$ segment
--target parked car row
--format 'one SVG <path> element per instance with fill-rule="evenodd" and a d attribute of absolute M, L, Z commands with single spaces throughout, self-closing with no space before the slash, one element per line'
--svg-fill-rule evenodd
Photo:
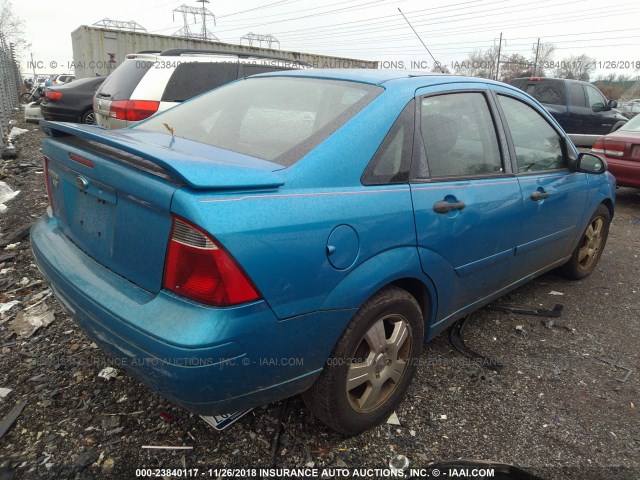
<path fill-rule="evenodd" d="M 246 57 L 215 51 L 187 49 L 172 49 L 161 52 L 130 54 L 125 60 L 107 79 L 97 92 L 93 103 L 97 124 L 105 128 L 112 129 L 126 127 L 193 97 L 237 79 L 255 74 L 289 69 L 278 59 L 252 56 Z M 253 63 L 259 60 L 270 60 L 269 63 Z"/>
<path fill-rule="evenodd" d="M 606 160 L 609 169 L 616 179 L 618 186 L 623 186 L 636 188 L 640 188 L 640 116 L 635 116 L 619 129 L 617 131 L 604 136 L 598 139 L 592 147 L 591 152 L 600 156 Z"/>
<path fill-rule="evenodd" d="M 401 401 L 416 371 L 423 344 L 462 317 L 555 267 L 570 279 L 582 279 L 593 272 L 604 249 L 615 204 L 615 181 L 600 156 L 578 152 L 554 116 L 519 88 L 484 79 L 382 70 L 273 71 L 247 78 L 242 66 L 212 70 L 211 62 L 191 61 L 170 71 L 143 68 L 146 57 L 130 57 L 97 91 L 99 122 L 113 128 L 112 118 L 130 127 L 108 131 L 101 127 L 43 121 L 45 177 L 50 206 L 30 232 L 35 259 L 57 298 L 91 338 L 137 378 L 186 409 L 208 416 L 250 408 L 300 393 L 310 410 L 329 427 L 345 434 L 356 434 L 383 422 Z M 218 83 L 242 78 L 164 111 L 164 102 L 174 104 L 203 92 L 214 70 Z"/>
<path fill-rule="evenodd" d="M 93 109 L 93 98 L 96 91 L 105 80 L 106 77 L 91 77 L 73 81 L 73 82 L 57 86 L 49 87 L 45 90 L 44 98 L 40 102 L 42 116 L 45 120 L 56 121 L 71 122 L 89 124 L 95 124 L 95 115 Z"/>
<path fill-rule="evenodd" d="M 528 93 L 541 103 L 553 116 L 568 134 L 576 145 L 589 147 L 601 136 L 615 131 L 627 122 L 628 118 L 616 109 L 618 101 L 612 100 L 607 100 L 604 96 L 594 85 L 584 81 L 544 77 L 516 78 L 509 83 Z"/>

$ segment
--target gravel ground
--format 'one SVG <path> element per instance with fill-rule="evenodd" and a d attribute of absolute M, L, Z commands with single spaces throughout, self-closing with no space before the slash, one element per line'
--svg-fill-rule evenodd
<path fill-rule="evenodd" d="M 474 314 L 464 333 L 468 346 L 505 364 L 497 374 L 457 354 L 445 333 L 425 347 L 419 371 L 397 414 L 401 425 L 384 424 L 357 437 L 345 438 L 330 431 L 312 417 L 298 397 L 255 409 L 225 432 L 216 432 L 196 416 L 175 406 L 122 372 L 113 380 L 100 379 L 97 374 L 111 362 L 87 339 L 51 296 L 34 264 L 27 237 L 0 250 L 0 257 L 17 254 L 0 262 L 0 302 L 20 302 L 0 317 L 0 388 L 12 389 L 0 403 L 0 420 L 24 399 L 28 402 L 15 424 L 0 441 L 0 478 L 135 478 L 135 468 L 256 468 L 317 466 L 384 468 L 395 454 L 406 455 L 414 468 L 433 462 L 459 458 L 493 460 L 518 465 L 548 479 L 640 479 L 639 348 L 640 192 L 630 189 L 618 189 L 618 209 L 605 252 L 595 273 L 583 282 L 571 282 L 549 273 L 501 299 L 498 304 L 550 308 L 560 302 L 565 308 L 562 317 L 555 320 L 483 310 Z M 21 194 L 7 203 L 8 210 L 0 215 L 0 242 L 44 212 L 46 200 L 39 150 L 42 134 L 36 125 L 17 125 L 31 130 L 16 139 L 19 157 L 1 162 L 0 178 Z M 55 320 L 29 337 L 18 336 L 13 330 L 25 313 L 53 311 Z M 193 449 L 166 451 L 141 449 L 145 445 L 187 446 Z M 627 370 L 613 365 L 622 365 L 633 369 L 626 383 L 620 381 Z"/>

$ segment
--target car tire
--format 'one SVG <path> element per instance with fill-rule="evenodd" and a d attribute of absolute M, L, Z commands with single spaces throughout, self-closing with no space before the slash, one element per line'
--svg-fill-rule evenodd
<path fill-rule="evenodd" d="M 94 112 L 92 109 L 85 111 L 82 115 L 80 119 L 80 123 L 85 124 L 91 125 L 95 125 L 95 114 Z"/>
<path fill-rule="evenodd" d="M 596 266 L 601 256 L 607 241 L 611 219 L 611 215 L 609 210 L 606 206 L 601 204 L 597 209 L 591 218 L 576 247 L 569 261 L 561 267 L 560 272 L 568 278 L 577 280 L 585 278 L 590 275 Z"/>
<path fill-rule="evenodd" d="M 314 415 L 333 430 L 346 435 L 356 435 L 385 421 L 402 400 L 416 370 L 424 339 L 424 324 L 422 311 L 415 298 L 406 291 L 392 285 L 382 290 L 371 298 L 361 307 L 347 327 L 335 347 L 320 376 L 313 386 L 302 395 L 304 402 Z"/>
<path fill-rule="evenodd" d="M 626 121 L 618 121 L 618 122 L 614 124 L 612 128 L 610 133 L 612 133 L 616 131 L 621 127 L 627 123 Z"/>

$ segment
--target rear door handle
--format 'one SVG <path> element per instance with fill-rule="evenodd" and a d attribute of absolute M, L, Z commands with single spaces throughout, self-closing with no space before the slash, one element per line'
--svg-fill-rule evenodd
<path fill-rule="evenodd" d="M 542 191 L 535 191 L 530 194 L 531 201 L 539 201 L 547 198 L 550 195 L 546 192 Z"/>
<path fill-rule="evenodd" d="M 452 203 L 445 201 L 437 201 L 433 206 L 433 211 L 439 214 L 444 214 L 448 213 L 453 210 L 463 210 L 465 206 L 464 202 L 458 202 Z"/>

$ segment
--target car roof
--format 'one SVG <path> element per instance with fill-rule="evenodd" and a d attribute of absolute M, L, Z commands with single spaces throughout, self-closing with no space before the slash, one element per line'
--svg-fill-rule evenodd
<path fill-rule="evenodd" d="M 351 81 L 380 85 L 393 80 L 415 78 L 420 77 L 424 79 L 424 85 L 464 82 L 483 83 L 490 83 L 501 84 L 484 78 L 462 76 L 421 71 L 382 69 L 330 69 L 316 68 L 314 69 L 303 69 L 271 72 L 255 75 L 255 77 L 276 76 L 306 77 L 313 78 L 320 78 Z"/>

